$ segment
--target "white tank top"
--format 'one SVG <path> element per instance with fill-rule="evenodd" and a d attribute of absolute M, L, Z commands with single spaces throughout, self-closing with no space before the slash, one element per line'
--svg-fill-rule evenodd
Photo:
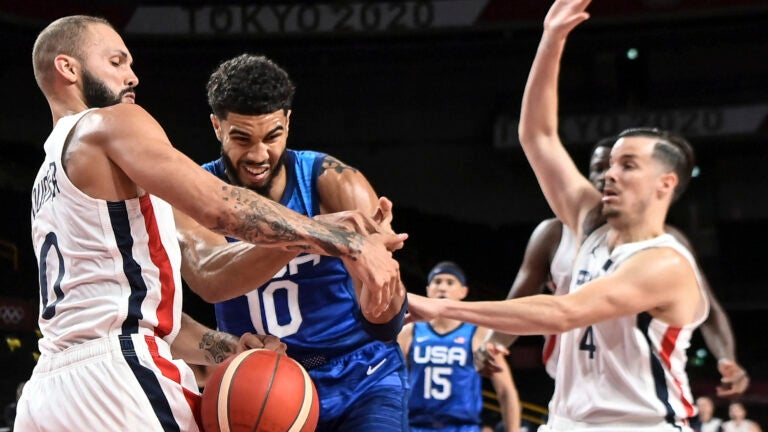
<path fill-rule="evenodd" d="M 560 295 L 567 294 L 570 285 L 571 277 L 577 246 L 575 237 L 570 229 L 561 223 L 562 228 L 560 241 L 550 264 L 550 270 L 551 288 L 554 295 Z M 557 360 L 559 348 L 558 335 L 553 334 L 551 335 L 546 335 L 542 355 L 542 360 L 545 366 L 546 371 L 552 378 L 556 378 Z"/>
<path fill-rule="evenodd" d="M 703 302 L 692 323 L 682 327 L 674 327 L 651 317 L 646 313 L 609 320 L 586 327 L 571 330 L 560 335 L 560 349 L 554 395 L 550 403 L 550 417 L 592 425 L 635 425 L 638 429 L 657 428 L 659 424 L 666 424 L 671 428 L 686 425 L 686 419 L 696 414 L 685 369 L 687 358 L 686 353 L 693 331 L 707 318 L 709 305 L 702 291 Z M 579 250 L 573 271 L 570 291 L 575 292 L 586 282 L 611 273 L 636 253 L 647 248 L 666 247 L 673 248 L 687 259 L 695 272 L 701 287 L 701 277 L 691 253 L 670 235 L 666 234 L 645 241 L 620 245 L 611 252 L 607 242 L 608 225 L 604 225 L 589 236 Z"/>
<path fill-rule="evenodd" d="M 39 326 L 43 336 L 39 343 L 41 354 L 57 353 L 73 345 L 107 336 L 138 333 L 162 337 L 170 344 L 178 332 L 180 322 L 182 298 L 180 271 L 180 255 L 172 209 L 166 202 L 148 194 L 131 200 L 112 202 L 91 198 L 75 187 L 67 176 L 61 164 L 63 147 L 68 136 L 77 123 L 89 110 L 59 120 L 45 143 L 45 159 L 37 175 L 32 192 L 32 238 L 40 272 L 40 303 Z"/>

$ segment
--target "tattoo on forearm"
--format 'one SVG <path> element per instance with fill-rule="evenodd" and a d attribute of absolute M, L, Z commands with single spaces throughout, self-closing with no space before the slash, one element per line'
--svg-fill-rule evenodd
<path fill-rule="evenodd" d="M 213 231 L 238 238 L 256 244 L 282 246 L 293 249 L 321 253 L 327 255 L 355 259 L 361 252 L 361 237 L 357 234 L 337 226 L 310 219 L 304 219 L 292 212 L 279 208 L 277 204 L 265 199 L 254 199 L 247 190 L 237 187 L 225 187 L 222 191 L 227 192 L 223 199 L 234 203 L 235 213 L 229 217 L 219 219 Z"/>
<path fill-rule="evenodd" d="M 340 174 L 347 169 L 357 174 L 358 170 L 350 166 L 345 164 L 338 160 L 330 156 L 326 156 L 323 161 L 320 174 L 327 170 L 333 170 Z"/>
<path fill-rule="evenodd" d="M 217 364 L 222 362 L 227 358 L 236 352 L 237 344 L 237 340 L 231 335 L 221 332 L 212 331 L 203 335 L 199 344 L 199 348 L 205 351 L 206 359 L 210 362 Z"/>

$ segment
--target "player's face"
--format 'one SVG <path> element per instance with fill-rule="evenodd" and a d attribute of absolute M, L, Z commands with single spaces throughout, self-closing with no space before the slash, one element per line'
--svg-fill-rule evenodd
<path fill-rule="evenodd" d="M 427 287 L 427 296 L 431 298 L 445 298 L 455 300 L 462 300 L 467 294 L 467 287 L 461 284 L 461 282 L 454 276 L 450 274 L 437 274 L 431 281 Z"/>
<path fill-rule="evenodd" d="M 109 26 L 101 24 L 93 24 L 88 28 L 89 33 L 84 52 L 85 57 L 82 67 L 81 81 L 83 96 L 88 107 L 104 107 L 122 103 L 135 103 L 135 88 L 138 84 L 138 79 L 131 68 L 132 58 L 120 36 Z"/>
<path fill-rule="evenodd" d="M 739 403 L 733 403 L 729 405 L 729 417 L 733 420 L 743 420 L 746 416 L 746 411 L 743 406 Z"/>
<path fill-rule="evenodd" d="M 696 402 L 697 407 L 699 410 L 699 417 L 704 420 L 708 420 L 712 418 L 714 408 L 713 403 L 710 399 L 706 398 L 699 398 Z"/>
<path fill-rule="evenodd" d="M 284 166 L 284 156 L 288 134 L 290 111 L 286 114 L 282 109 L 272 113 L 261 115 L 246 115 L 229 113 L 226 119 L 221 119 L 212 114 L 211 119 L 216 135 L 222 146 L 222 155 L 226 165 L 227 173 L 232 183 L 249 188 L 262 195 L 277 201 L 281 199 L 285 186 L 286 178 Z"/>
<path fill-rule="evenodd" d="M 605 174 L 609 167 L 610 154 L 611 148 L 609 147 L 597 147 L 592 154 L 589 167 L 589 181 L 601 192 L 603 191 L 605 184 Z"/>
<path fill-rule="evenodd" d="M 657 192 L 658 181 L 662 173 L 661 164 L 652 157 L 656 140 L 648 137 L 625 137 L 618 140 L 611 151 L 610 166 L 605 175 L 605 183 L 602 200 L 604 217 L 611 218 L 626 215 L 643 215 Z"/>

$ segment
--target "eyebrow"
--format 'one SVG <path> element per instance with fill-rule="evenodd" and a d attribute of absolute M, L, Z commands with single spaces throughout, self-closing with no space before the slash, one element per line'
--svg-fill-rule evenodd
<path fill-rule="evenodd" d="M 241 136 L 250 137 L 252 134 L 246 131 L 233 126 L 230 130 L 229 134 L 232 135 L 237 135 Z M 278 125 L 273 129 L 266 133 L 265 136 L 266 137 L 270 136 L 277 132 L 285 129 L 283 125 Z"/>

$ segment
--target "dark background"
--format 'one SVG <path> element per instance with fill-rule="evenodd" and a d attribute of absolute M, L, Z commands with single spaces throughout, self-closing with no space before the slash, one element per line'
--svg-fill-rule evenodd
<path fill-rule="evenodd" d="M 398 256 L 409 291 L 422 292 L 427 271 L 438 261 L 449 258 L 461 264 L 468 274 L 472 300 L 503 298 L 516 274 L 529 234 L 539 221 L 551 215 L 522 152 L 504 132 L 514 131 L 524 84 L 540 35 L 541 21 L 550 2 L 477 0 L 486 7 L 480 17 L 464 25 L 448 27 L 329 31 L 246 32 L 223 28 L 220 32 L 173 34 L 144 33 L 136 30 L 135 12 L 149 6 L 176 6 L 174 2 L 57 2 L 56 6 L 41 2 L 0 2 L 1 98 L 4 106 L 0 120 L 0 189 L 6 201 L 0 225 L 1 298 L 6 309 L 20 305 L 35 315 L 37 307 L 37 268 L 29 239 L 29 190 L 42 157 L 42 144 L 51 127 L 50 112 L 32 77 L 31 48 L 37 33 L 53 18 L 74 13 L 106 15 L 123 32 L 140 80 L 137 101 L 158 119 L 176 146 L 200 163 L 216 158 L 219 148 L 210 128 L 204 86 L 209 74 L 219 62 L 246 51 L 268 55 L 288 70 L 297 86 L 289 147 L 325 151 L 362 170 L 380 194 L 390 197 L 395 203 L 395 228 L 412 236 Z M 669 220 L 690 236 L 704 269 L 733 323 L 740 362 L 750 371 L 753 386 L 743 398 L 752 416 L 768 424 L 768 354 L 762 332 L 768 305 L 762 268 L 768 236 L 767 176 L 765 172 L 767 120 L 761 108 L 768 105 L 768 8 L 756 1 L 633 1 L 603 0 L 592 4 L 593 19 L 578 28 L 569 40 L 561 71 L 561 116 L 590 123 L 589 133 L 563 132 L 564 141 L 577 163 L 586 168 L 590 147 L 596 138 L 628 125 L 616 120 L 620 113 L 636 113 L 634 121 L 685 131 L 696 147 L 700 173 L 682 200 L 673 207 Z M 4 324 L 0 349 L 0 401 L 11 401 L 15 384 L 27 377 L 34 362 L 35 334 L 25 322 Z M 551 387 L 539 364 L 540 337 L 525 337 L 512 350 L 511 360 L 522 399 L 545 406 Z M 718 377 L 714 361 L 697 334 L 691 349 L 689 370 L 695 394 L 713 394 Z M 199 320 L 213 325 L 211 308 L 188 292 L 184 307 Z M 736 118 L 739 127 L 727 128 L 705 122 L 712 118 Z M 756 107 L 757 120 L 733 107 Z M 298 8 L 298 2 L 272 2 L 276 7 Z M 724 400 L 717 400 L 720 417 L 727 417 Z M 421 2 L 437 8 L 459 2 Z M 397 2 L 370 3 L 376 7 L 397 7 Z M 631 48 L 637 49 L 637 59 L 626 57 Z M 183 3 L 204 9 L 204 2 Z"/>

